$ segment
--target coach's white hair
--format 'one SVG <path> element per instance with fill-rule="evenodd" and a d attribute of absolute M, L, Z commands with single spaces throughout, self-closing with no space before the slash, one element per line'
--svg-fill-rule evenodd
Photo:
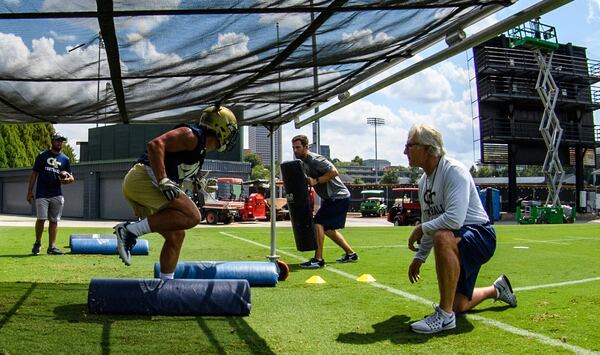
<path fill-rule="evenodd" d="M 427 147 L 429 154 L 437 157 L 441 157 L 445 155 L 445 150 L 443 146 L 443 141 L 441 132 L 435 128 L 429 125 L 425 124 L 414 124 L 410 129 L 408 135 L 409 137 L 413 137 L 414 142 Z"/>

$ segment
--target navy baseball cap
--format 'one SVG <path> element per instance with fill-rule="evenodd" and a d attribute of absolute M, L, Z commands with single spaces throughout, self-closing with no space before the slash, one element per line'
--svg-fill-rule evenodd
<path fill-rule="evenodd" d="M 52 141 L 57 140 L 63 141 L 67 141 L 67 138 L 63 136 L 60 132 L 56 132 L 52 135 L 51 139 Z"/>

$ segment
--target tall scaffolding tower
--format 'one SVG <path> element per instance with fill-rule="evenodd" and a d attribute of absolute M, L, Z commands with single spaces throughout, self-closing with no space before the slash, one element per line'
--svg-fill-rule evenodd
<path fill-rule="evenodd" d="M 560 206 L 566 201 L 580 211 L 584 211 L 586 207 L 584 184 L 586 168 L 597 168 L 596 148 L 600 146 L 600 128 L 594 124 L 593 111 L 600 109 L 600 89 L 596 84 L 600 82 L 600 62 L 587 58 L 586 48 L 569 43 L 558 43 L 555 29 L 536 20 L 523 25 L 473 48 L 472 62 L 475 70 L 470 82 L 476 84 L 477 91 L 472 100 L 473 109 L 474 146 L 478 145 L 482 164 L 507 166 L 508 183 L 502 197 L 506 210 L 520 212 L 520 207 L 536 204 L 545 215 L 530 219 L 531 223 L 560 223 L 564 220 L 570 220 L 569 206 L 565 211 L 568 216 L 564 216 Z M 525 204 L 518 201 L 532 199 L 526 190 L 517 185 L 518 166 L 542 166 L 547 187 L 538 197 L 543 201 L 532 200 Z M 561 192 L 566 174 L 563 166 L 574 173 L 576 194 Z M 551 210 L 555 222 L 549 220 L 547 214 Z"/>
<path fill-rule="evenodd" d="M 558 154 L 563 132 L 555 110 L 559 89 L 552 75 L 552 61 L 554 52 L 559 46 L 555 28 L 541 23 L 539 18 L 509 31 L 508 36 L 511 48 L 526 48 L 532 50 L 539 65 L 539 71 L 535 88 L 542 102 L 544 109 L 542 119 L 539 126 L 539 130 L 544 140 L 547 151 L 542 169 L 548 189 L 548 195 L 546 201 L 546 206 L 561 207 L 559 195 L 564 176 L 564 171 Z"/>

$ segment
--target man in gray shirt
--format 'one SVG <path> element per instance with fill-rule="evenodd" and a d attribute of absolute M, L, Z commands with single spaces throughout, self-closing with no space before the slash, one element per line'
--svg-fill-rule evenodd
<path fill-rule="evenodd" d="M 493 256 L 496 246 L 496 234 L 481 203 L 472 177 L 467 169 L 459 162 L 445 156 L 441 133 L 430 125 L 420 124 L 411 127 L 404 152 L 407 156 L 411 167 L 421 167 L 425 172 L 419 182 L 419 197 L 422 209 L 422 224 L 415 227 L 409 237 L 408 248 L 417 252 L 408 270 L 409 282 L 414 283 L 420 279 L 420 268 L 433 248 L 440 297 L 440 301 L 434 312 L 423 319 L 411 324 L 413 332 L 429 334 L 456 328 L 455 313 L 463 313 L 469 311 L 486 299 L 500 300 L 516 308 L 517 302 L 508 278 L 502 274 L 491 286 L 475 288 L 475 284 L 480 268 Z M 415 243 L 420 243 L 417 251 Z"/>
<path fill-rule="evenodd" d="M 297 135 L 292 140 L 292 145 L 295 157 L 302 162 L 302 166 L 310 186 L 314 187 L 316 192 L 322 200 L 321 206 L 314 218 L 317 242 L 317 248 L 315 252 L 315 256 L 299 266 L 303 268 L 320 268 L 326 266 L 323 257 L 323 251 L 324 235 L 326 235 L 344 250 L 345 254 L 335 261 L 342 263 L 358 261 L 358 256 L 338 230 L 345 227 L 346 216 L 350 203 L 350 193 L 339 177 L 339 173 L 333 164 L 322 156 L 309 151 L 308 138 L 304 135 Z"/>

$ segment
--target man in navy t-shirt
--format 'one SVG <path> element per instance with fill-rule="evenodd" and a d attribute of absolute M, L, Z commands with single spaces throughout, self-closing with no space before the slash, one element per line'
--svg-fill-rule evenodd
<path fill-rule="evenodd" d="M 32 248 L 32 253 L 37 256 L 40 252 L 42 235 L 44 228 L 45 220 L 49 219 L 49 242 L 47 254 L 54 255 L 61 255 L 64 253 L 55 246 L 57 234 L 57 224 L 61 217 L 64 204 L 64 199 L 61 188 L 61 184 L 69 184 L 75 181 L 71 171 L 70 160 L 65 154 L 61 153 L 62 145 L 67 140 L 61 133 L 54 133 L 51 138 L 51 149 L 44 151 L 37 156 L 29 180 L 28 192 L 26 199 L 31 204 L 34 198 L 33 188 L 37 180 L 35 198 L 36 214 L 37 218 L 35 226 L 36 240 Z"/>

